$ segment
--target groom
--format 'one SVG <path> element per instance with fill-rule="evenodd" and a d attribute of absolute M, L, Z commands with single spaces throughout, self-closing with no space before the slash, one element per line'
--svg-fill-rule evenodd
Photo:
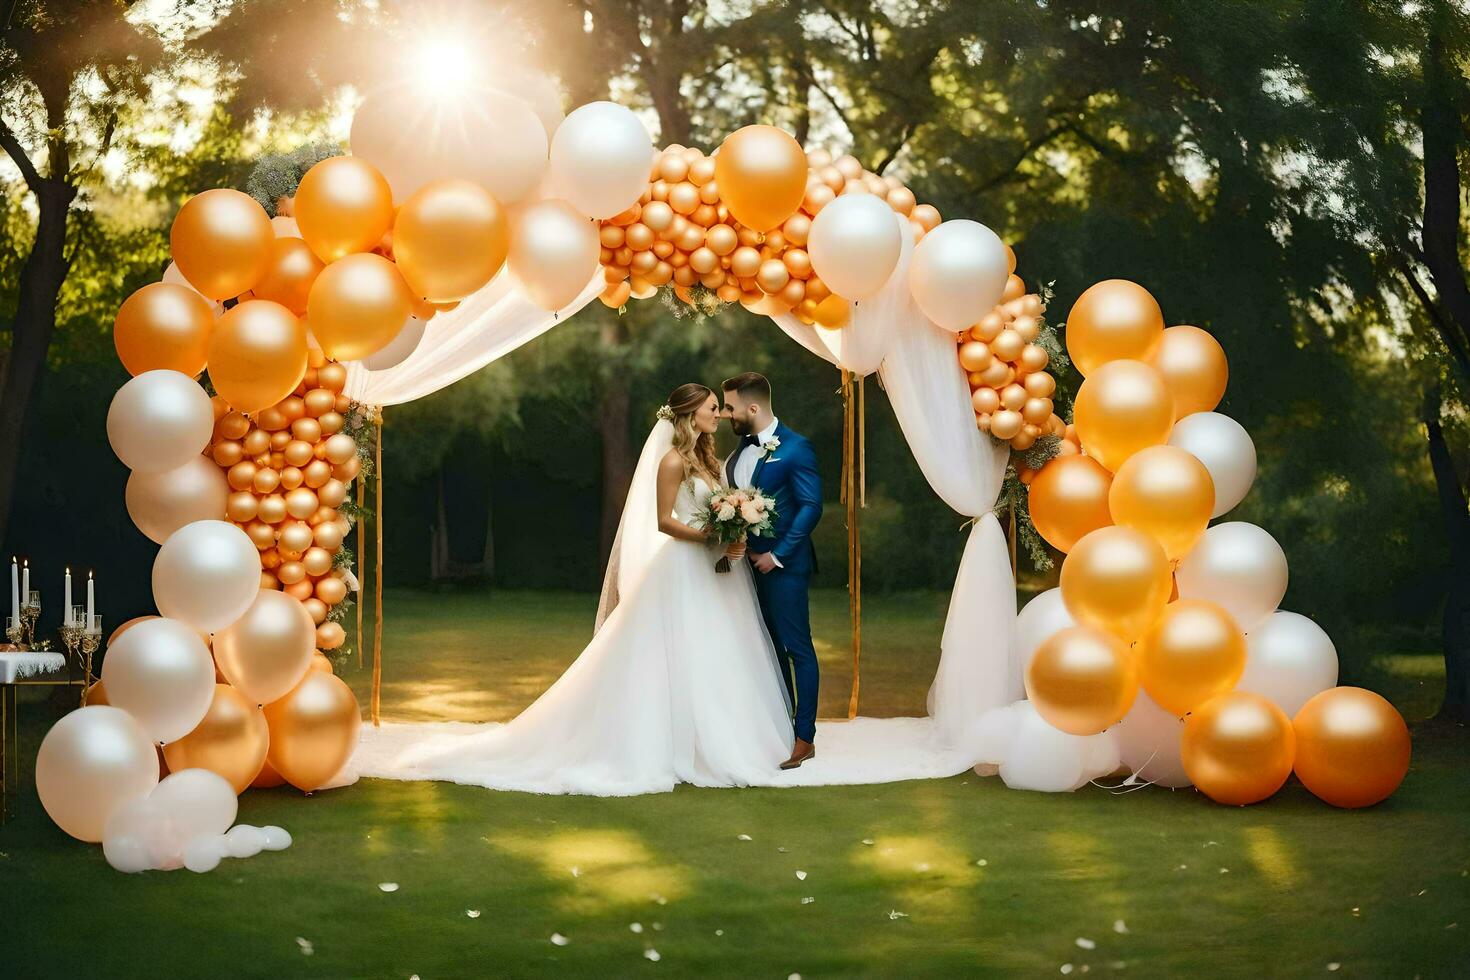
<path fill-rule="evenodd" d="M 757 488 L 775 500 L 777 517 L 770 536 L 751 536 L 748 545 L 761 611 L 777 652 L 794 709 L 794 745 L 792 755 L 780 768 L 792 770 L 813 757 L 819 674 L 809 623 L 808 588 L 816 563 L 810 536 L 822 512 L 821 487 L 814 450 L 806 438 L 782 424 L 772 412 L 770 382 L 761 374 L 745 373 L 723 382 L 723 413 L 742 442 L 726 462 L 726 480 L 733 487 Z"/>

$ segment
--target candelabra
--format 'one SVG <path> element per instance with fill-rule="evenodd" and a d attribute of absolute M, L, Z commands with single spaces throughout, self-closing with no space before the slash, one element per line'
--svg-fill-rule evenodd
<path fill-rule="evenodd" d="M 23 640 L 19 642 L 23 649 L 35 649 L 34 631 L 41 612 L 41 595 L 39 591 L 33 590 L 28 593 L 21 610 Z"/>

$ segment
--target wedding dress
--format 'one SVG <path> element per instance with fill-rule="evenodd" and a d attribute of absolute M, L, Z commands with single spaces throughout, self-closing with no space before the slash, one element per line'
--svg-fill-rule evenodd
<path fill-rule="evenodd" d="M 727 574 L 714 570 L 721 551 L 700 543 L 673 538 L 658 531 L 654 484 L 658 462 L 672 444 L 672 426 L 661 420 L 646 444 L 629 496 L 607 580 L 616 586 L 616 607 L 605 611 L 595 637 L 563 675 L 531 706 L 506 725 L 470 726 L 471 734 L 445 733 L 409 747 L 395 757 L 396 778 L 439 779 L 508 790 L 614 796 L 670 791 L 679 781 L 702 786 L 738 786 L 767 781 L 791 752 L 792 728 L 774 649 L 761 619 L 748 562 L 735 562 Z M 680 485 L 673 510 L 678 520 L 691 525 L 714 488 L 697 476 Z"/>

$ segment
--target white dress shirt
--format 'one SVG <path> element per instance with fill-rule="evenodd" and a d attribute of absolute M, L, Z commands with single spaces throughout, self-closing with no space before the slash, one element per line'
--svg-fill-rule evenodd
<path fill-rule="evenodd" d="M 765 444 L 774 437 L 780 419 L 773 417 L 768 425 L 756 435 L 760 445 L 746 445 L 741 447 L 733 468 L 734 486 L 741 488 L 750 489 L 756 466 L 765 451 Z M 784 567 L 773 554 L 772 559 L 778 567 Z"/>
<path fill-rule="evenodd" d="M 740 488 L 751 488 L 755 467 L 764 453 L 764 446 L 774 436 L 780 420 L 773 417 L 770 422 L 757 436 L 760 445 L 748 445 L 742 446 L 736 459 L 733 471 L 734 485 Z"/>

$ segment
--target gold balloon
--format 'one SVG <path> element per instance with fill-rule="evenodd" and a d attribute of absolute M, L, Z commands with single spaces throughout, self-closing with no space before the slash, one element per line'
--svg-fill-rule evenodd
<path fill-rule="evenodd" d="M 1233 689 L 1243 672 L 1246 660 L 1245 638 L 1228 612 L 1216 603 L 1197 599 L 1181 599 L 1167 605 L 1158 620 L 1139 640 L 1138 651 L 1142 685 L 1158 706 L 1181 718 L 1210 699 Z"/>
<path fill-rule="evenodd" d="M 1028 697 L 1042 718 L 1055 728 L 1076 735 L 1088 735 L 1100 733 L 1123 718 L 1136 698 L 1139 683 L 1137 669 L 1130 651 L 1116 636 L 1089 627 L 1079 626 L 1061 630 L 1044 641 L 1034 654 L 1025 671 L 1025 687 Z"/>
<path fill-rule="evenodd" d="M 102 705 L 110 705 L 105 688 L 102 681 L 98 679 L 85 692 L 83 699 L 83 706 Z"/>
<path fill-rule="evenodd" d="M 311 286 L 324 267 L 323 263 L 302 239 L 293 237 L 276 238 L 272 245 L 271 261 L 265 274 L 252 290 L 254 298 L 278 303 L 298 315 L 304 314 Z"/>
<path fill-rule="evenodd" d="M 460 300 L 490 281 L 505 263 L 509 247 L 509 225 L 504 211 L 490 194 L 477 184 L 459 178 L 430 182 L 409 198 L 398 212 L 393 229 L 393 257 L 415 295 L 436 303 Z"/>
<path fill-rule="evenodd" d="M 1043 538 L 1060 552 L 1070 552 L 1083 537 L 1095 530 L 1113 524 L 1109 503 L 1109 491 L 1114 476 L 1092 458 L 1079 455 L 1054 457 L 1038 471 L 1029 488 L 1029 510 L 1032 523 Z"/>
<path fill-rule="evenodd" d="M 1349 808 L 1371 806 L 1393 794 L 1407 773 L 1411 754 L 1410 734 L 1401 715 L 1389 702 L 1374 692 L 1354 687 L 1336 687 L 1317 694 L 1300 709 L 1292 723 L 1296 738 L 1295 772 L 1303 784 L 1315 795 L 1334 806 Z"/>
<path fill-rule="evenodd" d="M 1145 632 L 1161 614 L 1168 600 L 1171 584 L 1170 565 L 1161 547 L 1140 531 L 1109 525 L 1089 533 L 1076 544 L 1061 568 L 1060 585 L 1065 606 L 1078 623 L 1106 630 L 1129 644 Z"/>
<path fill-rule="evenodd" d="M 340 623 L 328 622 L 317 627 L 317 645 L 322 650 L 333 650 L 339 648 L 345 641 L 345 630 Z"/>
<path fill-rule="evenodd" d="M 203 371 L 207 360 L 210 336 L 215 320 L 210 304 L 198 292 L 181 285 L 160 282 L 147 285 L 133 293 L 120 307 L 114 323 L 114 341 L 118 356 L 129 373 L 135 376 L 149 370 L 173 370 L 192 377 Z"/>
<path fill-rule="evenodd" d="M 207 769 L 218 774 L 230 782 L 237 794 L 244 791 L 260 772 L 266 758 L 269 741 L 268 727 L 261 709 L 229 684 L 217 684 L 211 705 L 203 720 L 188 735 L 163 747 L 164 760 L 171 771 L 193 768 Z"/>
<path fill-rule="evenodd" d="M 301 321 L 284 306 L 270 301 L 253 300 L 237 305 L 223 315 L 215 326 L 209 353 L 209 376 L 216 390 L 237 411 L 244 413 L 257 412 L 278 402 L 292 391 L 305 373 L 307 357 L 306 331 Z"/>
<path fill-rule="evenodd" d="M 742 128 L 725 139 L 715 157 L 715 178 L 722 200 L 737 221 L 758 232 L 768 231 L 787 221 L 802 203 L 805 194 L 808 169 L 806 156 L 798 142 L 784 130 L 764 125 L 753 125 Z"/>
<path fill-rule="evenodd" d="M 851 304 L 846 300 L 833 294 L 826 297 L 817 304 L 814 318 L 822 327 L 830 329 L 840 329 L 847 326 L 851 321 Z"/>
<path fill-rule="evenodd" d="M 1171 561 L 1181 558 L 1191 550 L 1206 530 L 1214 505 L 1214 482 L 1202 462 L 1191 453 L 1172 445 L 1146 447 L 1133 455 L 1117 469 L 1107 499 L 1115 523 L 1142 531 L 1158 541 Z"/>
<path fill-rule="evenodd" d="M 411 313 L 412 293 L 394 263 L 374 254 L 353 254 L 332 263 L 317 277 L 310 292 L 307 317 L 312 331 L 327 356 L 335 360 L 357 360 L 371 355 L 392 341 Z M 335 390 L 326 380 L 327 367 L 322 367 L 318 375 L 321 386 Z"/>
<path fill-rule="evenodd" d="M 275 236 L 268 215 L 254 199 L 239 191 L 228 189 L 211 189 L 196 195 L 183 205 L 174 220 L 170 233 L 170 245 L 175 264 L 190 285 L 210 299 L 221 300 L 237 296 L 252 288 L 267 270 Z"/>
<path fill-rule="evenodd" d="M 270 742 L 267 760 L 270 767 L 297 788 L 309 792 L 321 787 L 340 771 L 355 750 L 360 722 L 360 709 L 350 688 L 339 678 L 329 672 L 308 669 L 299 683 L 286 695 L 265 707 L 264 711 L 270 730 Z"/>
<path fill-rule="evenodd" d="M 215 660 L 224 677 L 253 703 L 264 704 L 275 700 L 291 690 L 308 668 L 314 648 L 315 625 L 300 603 L 280 592 L 260 590 L 255 601 L 243 616 L 213 637 Z"/>
<path fill-rule="evenodd" d="M 1192 783 L 1215 802 L 1230 805 L 1247 805 L 1270 797 L 1282 786 L 1292 771 L 1296 741 L 1292 725 L 1280 708 L 1262 695 L 1241 691 L 1233 691 L 1214 698 L 1194 711 L 1185 721 L 1181 745 L 1182 766 Z"/>
<path fill-rule="evenodd" d="M 1120 359 L 1148 360 L 1159 346 L 1164 328 L 1162 315 L 1157 302 L 1144 288 L 1128 280 L 1112 279 L 1094 284 L 1081 294 L 1067 317 L 1065 334 L 1068 353 L 1080 374 L 1089 377 L 1105 363 Z"/>
<path fill-rule="evenodd" d="M 268 760 L 262 766 L 259 773 L 250 784 L 250 788 L 272 788 L 284 785 L 285 781 L 270 765 Z"/>
<path fill-rule="evenodd" d="M 1113 360 L 1099 367 L 1082 383 L 1074 403 L 1074 419 L 1077 433 L 1086 452 L 1114 474 L 1130 456 L 1144 448 L 1166 443 L 1173 426 L 1173 402 L 1162 376 L 1151 366 L 1137 360 Z"/>
<path fill-rule="evenodd" d="M 331 263 L 349 254 L 366 252 L 377 245 L 393 223 L 392 194 L 387 181 L 373 166 L 359 157 L 339 156 L 322 160 L 309 169 L 301 180 L 294 201 L 294 215 L 302 237 L 314 253 L 325 262 Z"/>
<path fill-rule="evenodd" d="M 1160 345 L 1149 359 L 1149 363 L 1161 373 L 1173 399 L 1175 421 L 1190 414 L 1215 410 L 1222 398 L 1228 383 L 1228 363 L 1223 348 L 1213 336 L 1198 327 L 1182 325 L 1168 328 L 1163 331 Z"/>

